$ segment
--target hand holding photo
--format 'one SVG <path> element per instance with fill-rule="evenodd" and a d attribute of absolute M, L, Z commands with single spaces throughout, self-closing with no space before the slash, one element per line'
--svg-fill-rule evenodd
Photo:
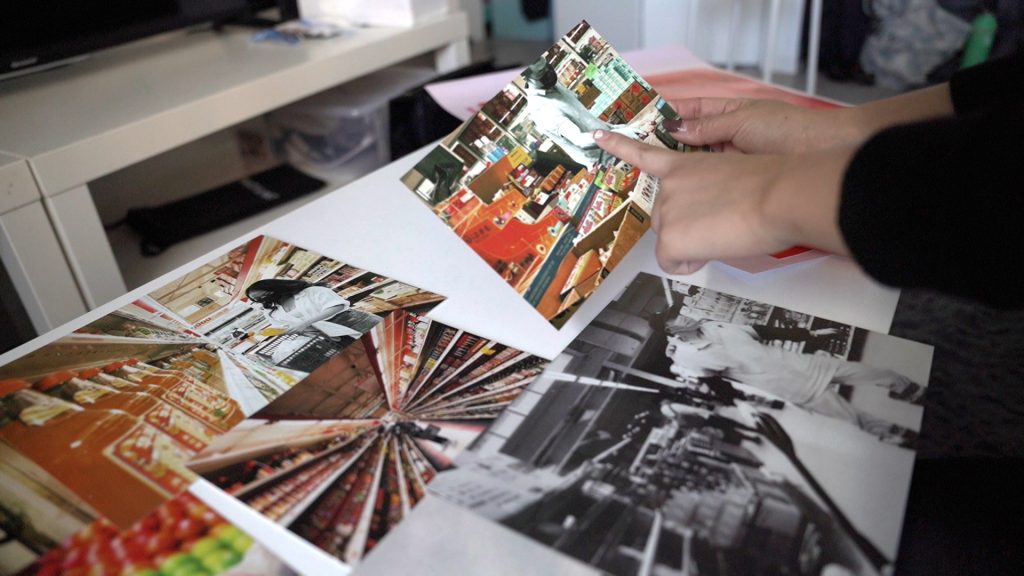
<path fill-rule="evenodd" d="M 658 180 L 598 148 L 593 136 L 595 129 L 620 134 L 662 148 L 692 150 L 678 143 L 661 127 L 662 119 L 676 117 L 672 109 L 588 23 L 582 21 L 401 178 L 470 248 L 557 328 L 563 325 L 649 228 Z"/>

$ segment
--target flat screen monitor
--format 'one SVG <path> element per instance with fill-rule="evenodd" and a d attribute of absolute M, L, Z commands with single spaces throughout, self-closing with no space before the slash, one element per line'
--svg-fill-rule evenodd
<path fill-rule="evenodd" d="M 15 0 L 5 3 L 0 18 L 0 77 L 42 68 L 107 47 L 167 31 L 204 22 L 229 18 L 248 10 L 249 0 Z"/>

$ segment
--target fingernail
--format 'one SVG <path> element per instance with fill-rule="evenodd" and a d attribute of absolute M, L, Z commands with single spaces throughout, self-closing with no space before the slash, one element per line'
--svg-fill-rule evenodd
<path fill-rule="evenodd" d="M 605 131 L 601 130 L 596 130 L 593 132 L 593 136 L 595 140 L 599 140 L 604 138 L 606 134 Z"/>
<path fill-rule="evenodd" d="M 663 129 L 669 132 L 675 132 L 680 129 L 680 127 L 682 124 L 682 119 L 677 118 L 675 119 L 666 119 L 662 121 L 662 125 Z"/>

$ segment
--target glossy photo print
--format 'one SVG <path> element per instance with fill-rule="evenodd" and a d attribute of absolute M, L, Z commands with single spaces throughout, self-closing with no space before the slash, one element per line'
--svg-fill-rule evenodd
<path fill-rule="evenodd" d="M 430 490 L 568 556 L 611 574 L 820 575 L 888 575 L 894 565 L 915 456 L 913 446 L 920 425 L 932 348 L 806 314 L 641 273 L 458 459 L 454 468 L 439 475 Z"/>
<path fill-rule="evenodd" d="M 345 349 L 257 414 L 217 440 L 189 464 L 194 471 L 249 506 L 347 564 L 358 563 L 424 497 L 428 485 L 440 471 L 451 468 L 456 457 L 543 370 L 544 360 L 480 336 L 428 319 L 421 311 L 401 310 L 390 315 L 356 343 Z"/>
<path fill-rule="evenodd" d="M 413 305 L 422 315 L 443 299 L 439 296 L 275 239 L 260 236 L 199 267 L 148 296 L 136 300 L 0 367 L 0 527 L 8 539 L 29 541 L 31 545 L 0 547 L 0 567 L 8 567 L 8 551 L 24 561 L 23 547 L 38 555 L 87 525 L 101 520 L 122 531 L 188 489 L 198 477 L 185 464 L 225 433 L 281 395 L 345 347 L 358 342 L 393 312 Z M 35 520 L 46 523 L 45 537 L 36 538 Z"/>
<path fill-rule="evenodd" d="M 591 136 L 598 129 L 614 131 L 651 144 L 673 148 L 682 147 L 661 128 L 661 121 L 675 113 L 590 25 L 583 21 L 555 44 L 406 174 L 401 180 L 474 251 L 550 322 L 559 328 L 620 261 L 650 226 L 650 217 L 658 181 L 599 149 Z"/>
<path fill-rule="evenodd" d="M 157 576 L 189 575 L 194 576 L 215 576 L 223 574 L 281 576 L 295 574 L 290 568 L 241 529 L 227 521 L 194 495 L 186 492 L 160 506 L 127 529 L 122 529 L 103 518 L 87 525 L 58 544 L 53 539 L 51 518 L 42 514 L 30 517 L 19 516 L 16 534 L 1 546 L 17 548 L 20 554 L 11 553 L 4 559 L 38 559 L 17 573 L 23 576 L 85 575 L 116 576 L 124 575 Z M 7 574 L 9 566 L 5 564 L 3 573 Z"/>
<path fill-rule="evenodd" d="M 237 388 L 231 392 L 250 414 L 257 411 L 375 326 L 391 311 L 411 306 L 428 307 L 443 301 L 443 297 L 384 276 L 346 264 L 336 259 L 272 238 L 260 236 L 209 262 L 150 294 L 148 299 L 158 309 L 177 319 L 192 333 L 215 345 L 231 370 L 247 379 L 250 386 Z"/>

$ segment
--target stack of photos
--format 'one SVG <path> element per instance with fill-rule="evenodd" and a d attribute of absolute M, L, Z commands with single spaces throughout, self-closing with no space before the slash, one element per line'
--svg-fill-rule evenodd
<path fill-rule="evenodd" d="M 267 407 L 215 441 L 189 464 L 193 470 L 262 514 L 348 564 L 356 563 L 378 543 L 425 494 L 427 484 L 442 470 L 450 468 L 455 457 L 543 370 L 543 359 L 429 319 L 419 310 L 395 311 L 352 346 L 345 349 Z"/>
<path fill-rule="evenodd" d="M 0 573 L 21 564 L 98 520 L 125 531 L 155 509 L 186 490 L 198 477 L 186 464 L 213 441 L 295 385 L 338 352 L 359 341 L 390 314 L 412 305 L 422 314 L 441 301 L 442 297 L 278 240 L 259 236 L 142 298 L 0 368 L 0 528 L 12 545 L 0 549 Z"/>
<path fill-rule="evenodd" d="M 430 490 L 556 550 L 612 574 L 820 575 L 890 573 L 895 559 L 914 458 L 912 449 L 922 417 L 921 400 L 930 369 L 931 348 L 820 318 L 642 273 L 460 457 L 457 467 L 438 476 Z"/>
<path fill-rule="evenodd" d="M 676 114 L 589 24 L 581 22 L 401 178 L 478 255 L 557 328 L 562 326 L 648 229 L 658 180 L 599 149 L 591 134 L 598 129 L 624 134 L 643 142 L 674 149 L 683 147 L 661 128 L 661 121 Z"/>

